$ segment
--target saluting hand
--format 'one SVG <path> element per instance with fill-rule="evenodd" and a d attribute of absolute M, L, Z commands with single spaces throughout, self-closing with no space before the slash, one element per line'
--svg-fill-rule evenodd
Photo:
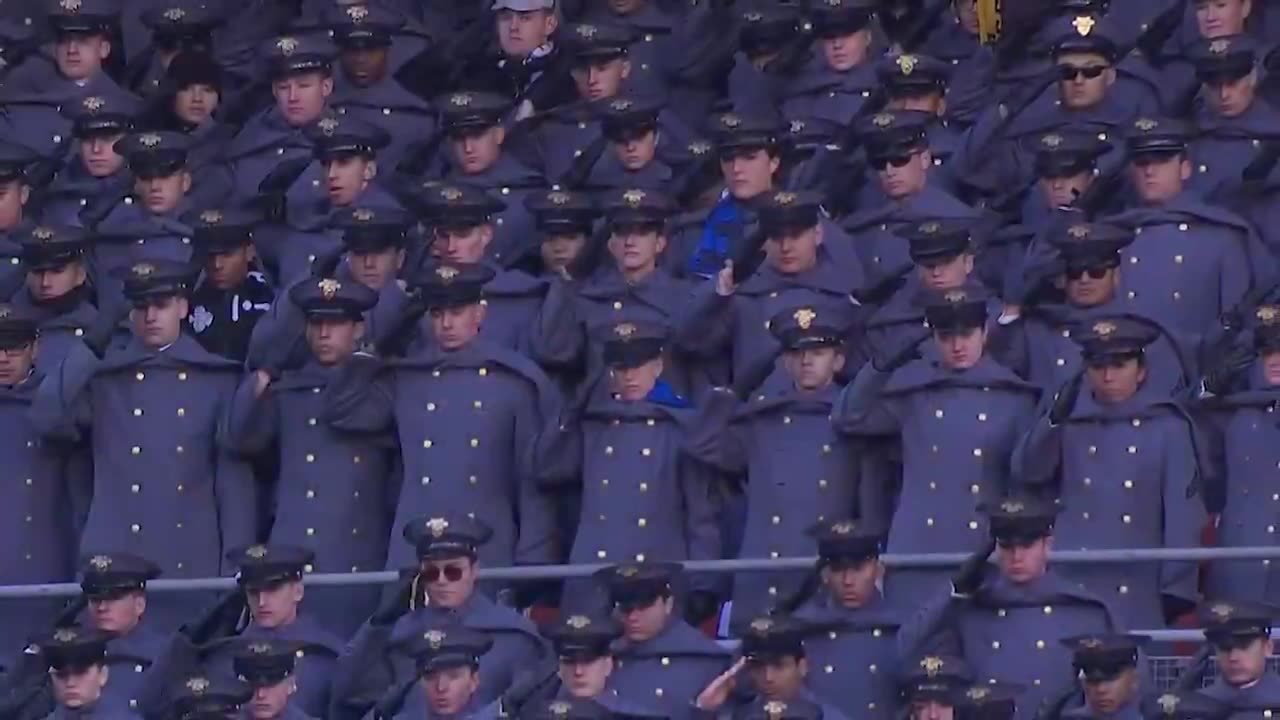
<path fill-rule="evenodd" d="M 717 710 L 727 702 L 730 694 L 736 686 L 736 677 L 745 666 L 747 659 L 743 657 L 737 661 L 726 671 L 718 676 L 696 697 L 695 704 L 700 709 L 712 711 Z"/>

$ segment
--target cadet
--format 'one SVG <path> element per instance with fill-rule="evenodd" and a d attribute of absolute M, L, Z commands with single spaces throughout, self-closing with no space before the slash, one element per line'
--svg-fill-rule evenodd
<path fill-rule="evenodd" d="M 832 421 L 839 432 L 866 436 L 901 434 L 903 470 L 897 509 L 888 525 L 888 547 L 891 552 L 936 552 L 942 549 L 975 548 L 984 544 L 987 534 L 979 506 L 1001 495 L 1010 480 L 1006 461 L 1034 414 L 1039 391 L 996 362 L 987 352 L 988 299 L 982 290 L 971 286 L 931 295 L 924 312 L 933 346 L 914 362 L 912 348 L 922 342 L 924 333 L 879 350 L 838 398 Z M 888 597 L 918 602 L 936 592 L 942 580 L 938 571 L 905 570 L 889 575 Z M 941 465 L 950 469 L 945 478 L 939 478 L 935 469 Z"/>
<path fill-rule="evenodd" d="M 1145 348 L 1156 338 L 1151 326 L 1119 317 L 1101 317 L 1072 338 L 1081 346 L 1085 368 L 1061 388 L 1051 405 L 1024 439 L 1011 464 L 1020 481 L 1059 498 L 1066 508 L 1055 533 L 1058 545 L 1069 549 L 1120 547 L 1197 547 L 1206 509 L 1197 491 L 1201 473 L 1192 420 L 1170 397 L 1168 389 L 1146 383 Z M 1194 562 L 1168 562 L 1067 568 L 1062 574 L 1080 581 L 1095 595 L 1107 601 L 1123 627 L 1161 628 L 1162 621 L 1195 602 L 1196 576 Z M 1162 499 L 1155 507 L 1152 498 Z"/>
<path fill-rule="evenodd" d="M 563 278 L 572 277 L 571 270 L 580 266 L 575 260 L 580 257 L 594 231 L 595 224 L 600 215 L 600 211 L 592 200 L 584 194 L 559 190 L 531 193 L 524 202 L 534 219 L 534 225 L 541 236 L 538 259 L 532 264 L 542 271 L 534 274 L 538 276 L 558 276 Z"/>
<path fill-rule="evenodd" d="M 250 702 L 253 696 L 253 689 L 248 684 L 233 677 L 211 673 L 194 672 L 183 678 L 172 691 L 172 698 L 174 717 L 184 720 L 239 718 L 241 709 Z"/>
<path fill-rule="evenodd" d="M 904 676 L 899 678 L 902 685 L 901 693 L 904 705 L 908 708 L 910 720 L 936 720 L 955 717 L 956 706 L 964 690 L 974 682 L 969 668 L 962 659 L 948 656 L 926 655 L 913 662 L 906 662 Z"/>
<path fill-rule="evenodd" d="M 1264 98 L 1257 95 L 1262 51 L 1253 39 L 1244 34 L 1199 41 L 1191 49 L 1204 103 L 1196 114 L 1197 136 L 1187 152 L 1195 172 L 1189 185 L 1213 197 L 1224 197 L 1240 180 L 1242 171 L 1257 153 L 1258 139 L 1267 136 L 1267 129 L 1280 120 L 1280 113 Z"/>
<path fill-rule="evenodd" d="M 585 158 L 589 163 L 578 160 L 561 181 L 570 187 L 608 194 L 612 190 L 627 188 L 660 191 L 667 191 L 675 185 L 680 167 L 688 160 L 688 150 L 661 141 L 658 129 L 658 120 L 661 104 L 630 93 L 610 99 L 601 110 L 601 130 L 606 146 L 598 156 Z"/>
<path fill-rule="evenodd" d="M 620 664 L 614 644 L 622 634 L 622 625 L 607 615 L 566 615 L 544 633 L 552 641 L 558 660 L 555 677 L 545 691 L 558 699 L 593 700 L 616 715 L 638 718 L 670 718 L 669 711 L 665 709 L 664 700 L 655 690 L 653 697 L 624 694 L 613 685 L 613 677 Z"/>
<path fill-rule="evenodd" d="M 249 640 L 239 642 L 233 660 L 234 674 L 253 689 L 253 694 L 245 714 L 249 720 L 306 720 L 310 717 L 297 707 L 292 698 L 297 691 L 298 681 L 295 675 L 297 653 L 303 649 L 296 643 L 266 640 Z"/>
<path fill-rule="evenodd" d="M 364 334 L 363 314 L 373 307 L 378 298 L 372 290 L 356 282 L 324 279 L 305 281 L 292 287 L 287 300 L 306 316 L 305 336 L 311 353 L 305 365 L 275 378 L 264 368 L 246 376 L 229 405 L 224 433 L 227 446 L 252 457 L 277 448 L 279 468 L 272 506 L 279 508 L 270 533 L 271 542 L 304 547 L 316 553 L 315 572 L 366 572 L 384 568 L 391 529 L 390 507 L 394 504 L 389 438 L 378 435 L 358 435 L 336 432 L 319 420 L 325 412 L 321 392 L 355 351 Z M 376 588 L 315 588 L 310 606 L 317 611 L 322 624 L 345 636 L 351 633 L 377 605 Z"/>
<path fill-rule="evenodd" d="M 948 64 L 931 56 L 911 53 L 884 56 L 877 61 L 875 69 L 886 96 L 886 109 L 894 111 L 922 111 L 934 116 L 925 128 L 931 155 L 935 165 L 934 182 L 945 188 L 953 188 L 954 182 L 946 168 L 951 157 L 961 150 L 963 143 L 962 133 L 951 126 L 945 118 L 947 86 L 951 68 Z"/>
<path fill-rule="evenodd" d="M 275 293 L 263 274 L 255 270 L 256 253 L 253 241 L 258 216 L 244 211 L 210 208 L 189 214 L 182 219 L 192 230 L 197 256 L 204 258 L 204 274 L 192 293 L 191 303 L 193 307 L 188 320 L 198 342 L 209 352 L 243 363 L 247 354 L 250 337 L 257 322 L 271 308 Z"/>
<path fill-rule="evenodd" d="M 532 250 L 530 239 L 532 220 L 524 204 L 528 194 L 548 186 L 546 178 L 503 147 L 507 137 L 504 119 L 510 108 L 510 99 L 488 93 L 461 91 L 441 99 L 443 128 L 447 138 L 448 164 L 446 180 L 477 187 L 495 196 L 500 196 L 506 208 L 494 209 L 494 237 L 489 250 L 490 257 L 506 266 L 510 266 Z"/>
<path fill-rule="evenodd" d="M 676 611 L 675 596 L 681 568 L 675 564 L 646 562 L 617 565 L 598 571 L 595 576 L 607 586 L 615 616 L 622 625 L 622 636 L 615 651 L 616 664 L 609 683 L 624 698 L 651 698 L 648 702 L 663 708 L 675 719 L 691 717 L 693 700 L 705 685 L 730 666 L 730 654 L 683 620 Z"/>
<path fill-rule="evenodd" d="M 41 368 L 52 370 L 60 365 L 71 346 L 79 343 L 79 338 L 95 319 L 98 312 L 91 303 L 93 293 L 88 285 L 84 252 L 88 243 L 88 235 L 78 228 L 66 227 L 33 226 L 27 229 L 22 238 L 22 266 L 26 271 L 26 287 L 14 296 L 12 305 L 37 323 L 39 332 L 39 351 L 37 361 Z"/>
<path fill-rule="evenodd" d="M 136 709 L 148 672 L 164 651 L 169 641 L 146 616 L 147 602 L 146 583 L 161 574 L 159 568 L 144 558 L 124 553 L 105 553 L 86 556 L 82 561 L 79 573 L 82 592 L 87 604 L 86 620 L 93 629 L 107 635 L 107 664 L 112 673 L 102 695 L 103 707 Z"/>
<path fill-rule="evenodd" d="M 1130 162 L 1130 178 L 1142 205 L 1108 220 L 1142 233 L 1124 250 L 1125 299 L 1132 308 L 1181 334 L 1187 342 L 1196 343 L 1222 313 L 1235 307 L 1254 285 L 1267 282 L 1274 266 L 1247 223 L 1231 213 L 1197 199 L 1185 187 L 1193 172 L 1188 155 L 1189 130 L 1180 121 L 1145 117 L 1136 120 L 1126 141 Z"/>
<path fill-rule="evenodd" d="M 1128 635 L 1089 635 L 1065 638 L 1061 642 L 1073 651 L 1073 667 L 1080 678 L 1084 696 L 1084 705 L 1066 710 L 1061 716 L 1073 720 L 1090 720 L 1096 718 L 1114 718 L 1126 720 L 1138 720 L 1144 716 L 1140 713 L 1141 691 L 1138 667 L 1140 650 L 1147 640 L 1146 636 Z"/>
<path fill-rule="evenodd" d="M 134 263 L 124 281 L 125 300 L 107 296 L 100 314 L 49 381 L 43 383 L 32 410 L 32 424 L 44 434 L 90 438 L 94 462 L 93 498 L 81 543 L 84 548 L 112 548 L 146 554 L 167 574 L 179 577 L 205 577 L 220 574 L 223 548 L 254 537 L 254 491 L 249 470 L 241 461 L 218 449 L 217 425 L 239 376 L 239 364 L 209 354 L 180 329 L 188 310 L 189 270 L 186 265 L 159 260 Z M 106 349 L 113 332 L 128 313 L 132 319 L 133 336 L 125 346 Z"/>
<path fill-rule="evenodd" d="M 0 143 L 0 299 L 9 300 L 21 289 L 24 271 L 21 264 L 20 237 L 27 205 L 32 191 L 27 173 L 38 159 L 30 150 L 10 143 Z"/>
<path fill-rule="evenodd" d="M 187 262 L 192 257 L 191 228 L 178 219 L 190 209 L 189 194 L 192 188 L 192 177 L 186 166 L 189 141 L 181 133 L 148 133 L 128 135 L 118 143 L 117 152 L 125 157 L 135 181 L 131 195 L 123 198 L 103 198 L 91 205 L 82 217 L 96 235 L 93 251 L 93 266 L 98 278 L 113 278 L 142 258 Z"/>
<path fill-rule="evenodd" d="M 664 377 L 670 335 L 665 328 L 639 322 L 620 322 L 601 340 L 606 376 L 599 379 L 601 390 L 590 394 L 579 415 L 561 418 L 560 430 L 545 443 L 538 474 L 544 484 L 567 484 L 583 478 L 581 518 L 569 555 L 570 563 L 708 560 L 720 558 L 716 476 L 707 468 L 680 453 L 693 416 L 689 403 Z M 584 607 L 584 594 L 575 593 L 565 601 L 575 609 Z M 694 595 L 708 591 L 706 578 L 696 583 Z M 712 611 L 710 598 L 700 598 L 704 610 Z"/>
<path fill-rule="evenodd" d="M 216 164 L 221 163 L 225 147 L 235 132 L 236 126 L 215 117 L 214 113 L 222 107 L 226 92 L 222 70 L 218 63 L 207 54 L 183 51 L 174 57 L 166 70 L 164 90 L 167 94 L 164 100 L 167 113 L 156 124 L 186 133 L 191 142 L 188 161 L 193 172 L 203 180 L 225 183 L 229 180 Z M 209 189 L 206 198 L 222 200 L 218 193 L 230 192 L 231 188 L 224 186 Z"/>
<path fill-rule="evenodd" d="M 860 113 L 862 107 L 878 84 L 870 52 L 872 41 L 872 19 L 876 9 L 875 4 L 864 0 L 834 0 L 811 8 L 809 20 L 817 40 L 818 58 L 785 87 L 781 107 L 782 115 L 791 120 L 833 122 L 840 126 L 848 126 Z"/>
<path fill-rule="evenodd" d="M 726 671 L 712 681 L 696 698 L 695 705 L 700 710 L 719 713 L 727 705 L 740 706 L 759 700 L 789 703 L 795 701 L 812 702 L 821 706 L 823 718 L 830 720 L 846 720 L 846 716 L 829 703 L 829 699 L 816 696 L 805 684 L 807 675 L 815 670 L 808 661 L 805 640 L 818 632 L 820 628 L 784 614 L 775 614 L 754 619 L 738 633 L 741 637 L 741 657 Z M 749 685 L 743 689 L 738 697 L 730 697 L 744 668 L 748 671 Z"/>
<path fill-rule="evenodd" d="M 1021 492 L 983 506 L 990 523 L 992 541 L 966 561 L 949 588 L 941 589 L 898 634 L 901 657 L 914 657 L 926 652 L 960 656 L 972 667 L 976 679 L 1014 682 L 1026 689 L 1018 698 L 1019 717 L 1029 717 L 1058 682 L 1071 676 L 1070 651 L 1058 643 L 1063 638 L 1089 633 L 1116 632 L 1116 624 L 1106 603 L 1047 569 L 1056 509 L 1052 504 Z M 998 572 L 991 571 L 986 561 L 996 547 Z"/>
<path fill-rule="evenodd" d="M 81 214 L 91 202 L 101 202 L 101 198 L 123 198 L 132 191 L 133 180 L 127 170 L 124 159 L 115 149 L 116 144 L 132 130 L 134 121 L 141 112 L 140 102 L 128 96 L 90 96 L 64 107 L 62 111 L 72 119 L 72 152 L 52 182 L 39 193 L 36 207 L 38 217 L 46 224 L 82 225 Z"/>
<path fill-rule="evenodd" d="M 1096 182 L 1112 182 L 1123 179 L 1112 167 L 1106 177 L 1100 178 L 1099 160 L 1113 148 L 1112 144 L 1103 141 L 1083 127 L 1069 126 L 1041 134 L 1034 149 L 1034 188 L 1021 204 L 1021 222 L 1031 231 L 1041 230 L 1050 220 L 1055 210 L 1078 205 L 1078 198 Z M 1101 209 L 1093 213 L 1095 217 L 1118 208 L 1117 198 L 1101 198 Z M 1020 263 L 1012 258 L 1001 268 L 1020 267 Z"/>
<path fill-rule="evenodd" d="M 476 588 L 479 549 L 493 534 L 486 525 L 463 514 L 414 519 L 402 529 L 406 540 L 414 550 L 418 561 L 347 646 L 339 660 L 335 677 L 329 718 L 362 717 L 368 706 L 387 692 L 419 676 L 402 653 L 390 655 L 392 663 L 382 662 L 389 646 L 420 636 L 443 619 L 450 619 L 493 640 L 493 647 L 480 658 L 479 684 L 474 696 L 477 705 L 492 702 L 508 691 L 517 675 L 545 660 L 550 653 L 532 623 L 521 614 L 492 600 Z"/>
<path fill-rule="evenodd" d="M 227 146 L 225 158 L 231 174 L 234 200 L 244 203 L 254 199 L 263 180 L 281 164 L 310 157 L 313 145 L 301 131 L 322 118 L 334 88 L 331 65 L 333 49 L 321 39 L 305 36 L 282 36 L 268 43 L 266 53 L 275 104 L 251 117 Z"/>
<path fill-rule="evenodd" d="M 814 193 L 779 191 L 766 195 L 755 203 L 766 252 L 764 263 L 753 273 L 729 260 L 713 282 L 698 290 L 686 321 L 677 336 L 677 343 L 704 358 L 721 357 L 730 347 L 733 377 L 740 377 L 778 353 L 780 346 L 764 325 L 784 308 L 810 306 L 841 327 L 852 327 L 855 307 L 849 294 L 863 285 L 862 275 L 840 258 L 848 251 L 829 246 L 819 198 Z"/>
<path fill-rule="evenodd" d="M 812 306 L 783 309 L 769 321 L 769 328 L 784 348 L 783 364 L 787 379 L 740 400 L 731 388 L 715 387 L 700 399 L 696 421 L 684 451 L 731 477 L 742 477 L 745 484 L 747 516 L 739 558 L 803 557 L 814 554 L 816 543 L 806 532 L 816 521 L 853 516 L 859 509 L 870 514 L 881 510 L 858 496 L 865 489 L 859 482 L 859 453 L 835 433 L 830 417 L 841 386 L 834 380 L 844 366 L 843 329 L 836 326 L 834 319 Z M 744 573 L 734 576 L 733 611 L 735 618 L 756 617 L 797 591 L 801 578 L 795 573 Z M 786 458 L 784 465 L 772 463 L 773 458 Z"/>
<path fill-rule="evenodd" d="M 342 116 L 356 118 L 380 127 L 390 138 L 385 157 L 400 158 L 417 137 L 429 137 L 434 130 L 434 114 L 431 107 L 421 98 L 405 89 L 393 76 L 390 58 L 393 39 L 400 35 L 406 19 L 393 9 L 376 4 L 362 4 L 331 8 L 331 29 L 340 53 L 339 58 L 342 72 L 329 103 Z"/>
<path fill-rule="evenodd" d="M 814 635 L 805 640 L 806 656 L 812 667 L 805 683 L 818 695 L 829 700 L 847 716 L 883 720 L 893 717 L 897 696 L 895 683 L 899 670 L 896 637 L 901 618 L 901 612 L 886 603 L 879 588 L 885 569 L 879 558 L 884 542 L 884 533 L 866 522 L 835 518 L 815 524 L 809 532 L 817 541 L 818 564 L 814 572 L 820 584 L 815 593 L 794 610 L 797 619 L 832 629 Z"/>
<path fill-rule="evenodd" d="M 208 53 L 213 47 L 213 29 L 222 23 L 216 11 L 193 2 L 182 2 L 170 7 L 153 6 L 142 11 L 139 18 L 150 32 L 150 43 L 144 48 L 135 47 L 127 39 L 125 43 L 130 59 L 125 74 L 130 89 L 144 97 L 153 97 L 163 91 L 161 80 L 168 76 L 167 71 L 180 54 Z"/>
<path fill-rule="evenodd" d="M 441 623 L 431 623 L 409 636 L 407 640 L 396 646 L 395 650 L 413 659 L 417 672 L 400 701 L 398 710 L 386 712 L 384 716 L 402 720 L 421 718 L 471 718 L 475 720 L 493 720 L 506 716 L 502 699 L 483 705 L 477 696 L 481 659 L 493 646 L 493 640 L 481 632 L 468 629 L 454 621 L 447 620 Z"/>
<path fill-rule="evenodd" d="M 1270 636 L 1275 609 L 1265 606 L 1216 600 L 1205 603 L 1200 612 L 1200 621 L 1204 625 L 1206 639 L 1214 648 L 1218 671 L 1216 680 L 1201 692 L 1208 697 L 1224 703 L 1230 708 L 1228 718 L 1239 720 L 1256 717 L 1280 704 L 1280 678 L 1267 669 L 1267 658 L 1273 653 L 1273 643 Z"/>
<path fill-rule="evenodd" d="M 94 631 L 87 631 L 71 627 L 56 629 L 52 636 L 40 643 L 40 655 L 47 662 L 52 682 L 54 697 L 57 707 L 48 718 L 55 720 L 82 718 L 86 720 L 130 720 L 140 717 L 133 712 L 117 707 L 108 707 L 102 703 L 104 689 L 110 678 L 110 670 L 106 661 L 107 635 Z"/>

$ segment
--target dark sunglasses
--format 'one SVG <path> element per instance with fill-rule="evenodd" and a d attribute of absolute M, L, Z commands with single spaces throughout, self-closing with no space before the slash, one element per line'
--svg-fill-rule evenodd
<path fill-rule="evenodd" d="M 421 574 L 423 579 L 428 583 L 434 583 L 439 581 L 442 574 L 445 580 L 449 582 L 456 582 L 462 579 L 463 573 L 463 568 L 455 565 L 442 568 L 435 566 L 429 566 Z"/>
<path fill-rule="evenodd" d="M 879 157 L 871 158 L 869 162 L 873 169 L 879 171 L 883 171 L 890 165 L 896 168 L 901 168 L 907 165 L 911 160 L 914 155 L 897 155 L 899 156 Z"/>
<path fill-rule="evenodd" d="M 1068 81 L 1078 80 L 1081 77 L 1088 79 L 1095 79 L 1101 76 L 1108 68 L 1103 65 L 1094 65 L 1081 67 L 1065 64 L 1057 66 L 1057 71 L 1061 80 Z"/>
<path fill-rule="evenodd" d="M 1070 268 L 1066 270 L 1065 274 L 1068 280 L 1075 281 L 1080 280 L 1087 275 L 1091 279 L 1096 280 L 1100 280 L 1106 277 L 1111 268 L 1108 266 L 1101 266 L 1099 267 L 1091 267 L 1086 269 L 1080 268 Z"/>

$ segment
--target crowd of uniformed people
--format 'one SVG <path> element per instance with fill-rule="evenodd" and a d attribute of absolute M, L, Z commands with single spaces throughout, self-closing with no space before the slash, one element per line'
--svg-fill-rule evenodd
<path fill-rule="evenodd" d="M 3 0 L 0 20 L 0 585 L 78 582 L 83 593 L 65 604 L 41 595 L 0 598 L 0 720 L 361 720 L 365 718 L 727 718 L 859 720 L 1249 719 L 1280 713 L 1280 679 L 1266 667 L 1280 592 L 1271 559 L 1048 564 L 1050 550 L 1275 546 L 1280 506 L 1280 150 L 1280 5 L 1264 0 L 480 0 Z M 1179 649 L 1132 632 L 1202 626 L 1208 641 L 1169 687 L 1148 660 Z M 812 568 L 716 574 L 683 569 L 687 560 L 819 558 Z M 481 569 L 568 563 L 582 570 L 565 580 L 499 582 Z M 884 566 L 883 553 L 969 553 L 963 566 Z M 229 577 L 232 592 L 159 592 L 151 580 Z M 399 571 L 392 585 L 309 583 L 308 575 Z"/>

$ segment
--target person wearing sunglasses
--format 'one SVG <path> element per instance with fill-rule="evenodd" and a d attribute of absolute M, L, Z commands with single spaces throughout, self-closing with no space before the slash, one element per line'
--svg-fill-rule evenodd
<path fill-rule="evenodd" d="M 1188 153 L 1192 129 L 1179 120 L 1160 117 L 1141 117 L 1133 122 L 1126 140 L 1129 162 L 1129 178 L 1139 202 L 1124 212 L 1107 220 L 1135 231 L 1136 239 L 1125 249 L 1123 298 L 1131 311 L 1154 319 L 1194 344 L 1217 324 L 1223 313 L 1233 309 L 1257 284 L 1270 282 L 1275 273 L 1275 261 L 1263 247 L 1252 227 L 1235 213 L 1204 201 L 1188 184 L 1195 171 Z"/>
<path fill-rule="evenodd" d="M 888 478 L 871 472 L 860 482 L 877 484 L 886 497 L 898 496 L 891 517 L 886 519 L 888 553 L 936 552 L 939 548 L 976 549 L 985 541 L 984 523 L 978 507 L 998 495 L 1010 479 L 1006 459 L 1034 416 L 1041 391 L 998 363 L 986 347 L 994 307 L 989 293 L 975 283 L 943 291 L 924 291 L 923 321 L 882 343 L 869 333 L 871 359 L 837 398 L 831 419 L 838 432 L 859 438 L 900 437 L 903 447 L 900 489 L 894 490 Z M 918 604 L 928 599 L 946 574 L 936 569 L 900 569 L 889 572 L 884 585 L 887 597 L 897 604 Z M 947 475 L 939 477 L 937 467 L 948 467 Z"/>
<path fill-rule="evenodd" d="M 1278 611 L 1271 606 L 1228 599 L 1206 599 L 1199 613 L 1205 632 L 1206 639 L 1214 648 L 1218 671 L 1215 681 L 1201 691 L 1204 695 L 1227 705 L 1231 709 L 1227 717 L 1236 720 L 1257 716 L 1280 705 L 1280 678 L 1266 666 L 1273 651 L 1272 628 Z"/>
<path fill-rule="evenodd" d="M 1202 460 L 1191 419 L 1174 400 L 1167 385 L 1150 381 L 1147 349 L 1160 334 L 1151 323 L 1121 315 L 1092 317 L 1071 335 L 1081 349 L 1083 368 L 1062 385 L 1014 454 L 1010 465 L 1024 483 L 1055 495 L 1066 508 L 1056 528 L 1057 546 L 1066 549 L 1138 547 L 1198 547 L 1206 511 L 1201 485 Z M 1197 570 L 1195 562 L 1166 562 L 1064 567 L 1060 572 L 1107 602 L 1123 627 L 1159 628 L 1191 607 L 1196 596 Z"/>
<path fill-rule="evenodd" d="M 1149 640 L 1146 636 L 1122 634 L 1088 635 L 1062 639 L 1062 644 L 1073 651 L 1073 668 L 1077 671 L 1084 697 L 1084 704 L 1066 710 L 1061 717 L 1071 720 L 1092 720 L 1106 718 L 1137 720 L 1143 717 L 1140 708 L 1142 694 L 1141 679 L 1145 673 L 1140 672 L 1141 647 Z M 1145 660 L 1141 666 L 1146 669 Z"/>
<path fill-rule="evenodd" d="M 961 148 L 962 138 L 960 133 L 946 121 L 948 81 L 951 75 L 951 66 L 928 55 L 907 53 L 886 55 L 876 62 L 875 68 L 878 79 L 883 86 L 887 97 L 886 108 L 893 111 L 918 111 L 932 114 L 936 118 L 925 126 L 931 156 L 935 161 L 935 181 L 947 174 L 947 161 Z M 942 179 L 942 187 L 953 187 L 950 177 Z"/>
<path fill-rule="evenodd" d="M 1108 606 L 1101 599 L 1048 567 L 1049 553 L 1055 545 L 1055 523 L 1060 509 L 1052 500 L 1028 489 L 1015 486 L 1008 495 L 995 497 L 980 505 L 990 530 L 985 546 L 972 554 L 946 586 L 935 591 L 931 599 L 899 630 L 899 650 L 904 659 L 929 654 L 957 657 L 967 663 L 976 678 L 1021 686 L 1016 700 L 1020 718 L 1030 718 L 1048 695 L 1073 676 L 1072 652 L 1059 641 L 1069 637 L 1113 632 L 1117 624 Z"/>

